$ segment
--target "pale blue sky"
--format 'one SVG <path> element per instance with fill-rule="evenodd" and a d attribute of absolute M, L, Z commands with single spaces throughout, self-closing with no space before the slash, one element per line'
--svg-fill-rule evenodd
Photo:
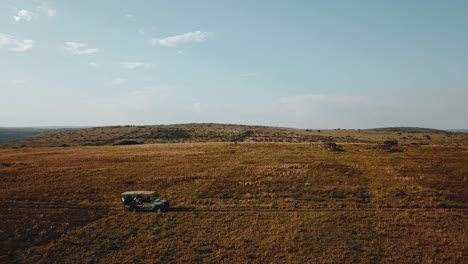
<path fill-rule="evenodd" d="M 45 1 L 0 0 L 0 126 L 80 126 L 206 122 L 252 124 L 309 128 L 366 128 L 386 126 L 418 126 L 438 128 L 468 128 L 468 122 L 468 10 L 468 1 L 298 1 L 269 0 L 127 1 L 102 1 L 80 0 Z"/>

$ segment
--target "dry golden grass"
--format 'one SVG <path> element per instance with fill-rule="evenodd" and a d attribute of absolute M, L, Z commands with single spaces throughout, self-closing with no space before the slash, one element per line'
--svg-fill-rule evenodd
<path fill-rule="evenodd" d="M 346 152 L 331 152 L 319 145 L 311 144 L 255 143 L 198 143 L 87 147 L 0 149 L 0 198 L 3 202 L 0 218 L 0 262 L 39 263 L 205 263 L 359 263 L 468 263 L 467 209 L 468 203 L 468 146 L 451 141 L 443 146 L 402 146 L 403 152 L 390 152 L 370 144 L 344 144 Z M 166 213 L 129 213 L 122 210 L 119 194 L 125 190 L 154 189 L 171 202 L 172 210 Z M 379 137 L 389 137 L 387 132 Z M 439 140 L 436 134 L 431 140 Z"/>

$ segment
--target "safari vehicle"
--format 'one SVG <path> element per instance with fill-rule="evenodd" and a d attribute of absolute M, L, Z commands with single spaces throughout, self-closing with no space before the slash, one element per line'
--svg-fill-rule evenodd
<path fill-rule="evenodd" d="M 154 211 L 156 212 L 167 211 L 169 207 L 169 203 L 167 200 L 159 199 L 157 194 L 153 191 L 128 191 L 121 194 L 121 200 L 123 204 L 125 210 L 134 212 L 141 211 Z"/>

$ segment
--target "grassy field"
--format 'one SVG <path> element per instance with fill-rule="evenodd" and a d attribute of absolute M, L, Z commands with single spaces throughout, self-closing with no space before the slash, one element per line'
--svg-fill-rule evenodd
<path fill-rule="evenodd" d="M 98 146 L 15 148 L 0 149 L 0 198 L 3 202 L 0 218 L 0 263 L 7 263 L 285 263 L 468 263 L 468 162 L 468 146 L 462 135 L 431 134 L 430 140 L 417 133 L 398 135 L 394 132 L 355 131 L 348 143 L 341 139 L 344 152 L 333 152 L 319 144 L 303 143 L 268 143 L 264 142 L 149 144 L 125 146 Z M 123 211 L 119 195 L 124 190 L 153 189 L 171 202 L 172 210 L 165 213 L 132 213 Z M 402 144 L 390 149 L 374 144 L 381 140 L 406 136 L 421 138 L 426 144 Z M 344 139 L 349 131 L 328 131 L 329 136 Z M 324 132 L 299 131 L 316 134 Z"/>

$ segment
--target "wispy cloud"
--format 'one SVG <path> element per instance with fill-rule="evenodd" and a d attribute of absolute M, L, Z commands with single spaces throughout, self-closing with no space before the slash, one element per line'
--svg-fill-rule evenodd
<path fill-rule="evenodd" d="M 140 28 L 140 30 L 139 28 L 137 32 L 139 33 L 137 34 L 144 35 L 145 33 L 145 32 L 144 28 Z"/>
<path fill-rule="evenodd" d="M 25 80 L 17 79 L 15 80 L 11 80 L 11 84 L 16 85 L 22 85 L 26 83 L 26 82 Z"/>
<path fill-rule="evenodd" d="M 15 52 L 23 52 L 27 51 L 35 46 L 35 41 L 26 39 L 27 40 L 20 40 L 13 36 L 1 33 L 0 34 L 0 48 L 5 48 Z"/>
<path fill-rule="evenodd" d="M 67 42 L 65 43 L 65 47 L 64 49 L 70 53 L 76 55 L 85 55 L 97 53 L 100 50 L 96 48 L 87 48 L 87 45 L 82 43 L 72 42 Z"/>
<path fill-rule="evenodd" d="M 136 17 L 131 14 L 125 14 L 125 17 L 130 20 L 132 21 L 136 21 L 137 20 Z"/>
<path fill-rule="evenodd" d="M 193 112 L 197 113 L 201 113 L 208 109 L 208 106 L 207 105 L 200 102 L 195 102 L 192 104 L 193 110 L 192 108 Z"/>
<path fill-rule="evenodd" d="M 50 17 L 54 17 L 57 13 L 58 12 L 54 9 L 49 7 L 47 3 L 44 2 L 36 8 L 37 11 L 43 13 L 47 16 Z"/>
<path fill-rule="evenodd" d="M 89 66 L 94 69 L 100 69 L 101 67 L 101 65 L 97 63 L 93 62 L 91 62 L 87 64 L 89 65 Z"/>
<path fill-rule="evenodd" d="M 251 73 L 242 73 L 239 75 L 240 77 L 249 78 L 257 77 L 258 75 L 258 73 L 253 72 Z"/>
<path fill-rule="evenodd" d="M 326 94 L 298 94 L 280 97 L 274 107 L 273 112 L 275 116 L 278 120 L 283 120 L 288 126 L 301 127 L 309 126 L 318 127 L 328 127 L 332 126 L 341 127 L 358 127 L 367 122 L 374 122 L 374 115 L 381 110 L 381 104 L 371 97 L 365 96 Z"/>
<path fill-rule="evenodd" d="M 43 2 L 42 4 L 36 7 L 35 12 L 29 10 L 23 9 L 17 11 L 16 15 L 13 16 L 14 21 L 17 22 L 24 21 L 28 22 L 43 15 L 48 17 L 52 17 L 56 16 L 57 12 L 56 10 L 50 7 L 49 6 L 46 2 Z M 17 10 L 16 8 L 13 9 Z"/>
<path fill-rule="evenodd" d="M 371 105 L 375 103 L 370 97 L 364 96 L 337 95 L 333 94 L 300 94 L 298 95 L 285 96 L 280 98 L 280 103 L 285 104 L 299 106 L 310 106 L 331 105 L 341 107 L 354 107 L 357 105 Z"/>
<path fill-rule="evenodd" d="M 135 69 L 140 68 L 144 69 L 148 69 L 152 67 L 152 65 L 148 63 L 138 62 L 124 62 L 120 64 L 123 68 L 132 70 Z"/>
<path fill-rule="evenodd" d="M 179 35 L 169 36 L 161 39 L 157 38 L 150 39 L 150 43 L 153 45 L 159 45 L 167 47 L 177 47 L 177 46 L 189 43 L 198 43 L 206 41 L 212 38 L 213 38 L 214 34 L 213 32 L 206 32 L 197 31 L 193 32 L 190 32 Z"/>
<path fill-rule="evenodd" d="M 13 16 L 13 18 L 15 21 L 16 22 L 20 22 L 21 20 L 26 21 L 31 21 L 33 19 L 34 13 L 30 11 L 23 9 L 21 10 L 19 10 L 16 15 Z"/>
<path fill-rule="evenodd" d="M 117 92 L 100 97 L 92 96 L 82 101 L 75 102 L 79 111 L 75 109 L 71 115 L 67 113 L 67 118 L 73 117 L 74 120 L 78 120 L 88 124 L 107 124 L 105 123 L 116 124 L 145 123 L 168 123 L 176 114 L 174 110 L 179 108 L 173 106 L 173 98 L 160 91 L 148 90 L 138 90 Z M 163 111 L 169 111 L 166 115 L 155 117 L 154 113 L 162 112 Z M 0 111 L 2 107 L 0 104 Z"/>
<path fill-rule="evenodd" d="M 116 77 L 118 78 L 113 79 L 112 83 L 115 85 L 121 85 L 127 82 L 128 80 L 124 78 Z"/>

